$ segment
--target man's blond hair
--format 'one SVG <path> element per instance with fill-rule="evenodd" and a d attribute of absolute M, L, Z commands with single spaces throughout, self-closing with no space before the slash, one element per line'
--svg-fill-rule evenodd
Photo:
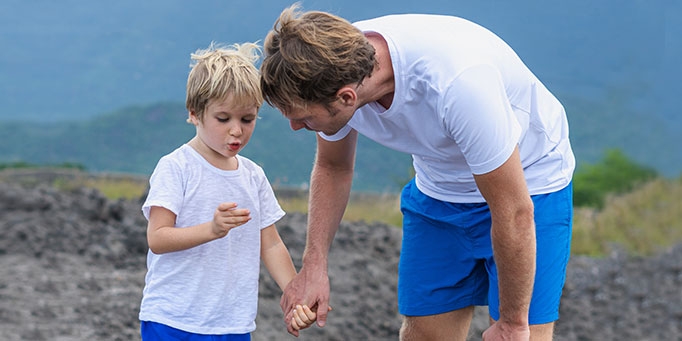
<path fill-rule="evenodd" d="M 200 120 L 210 100 L 222 100 L 231 94 L 236 106 L 248 106 L 253 105 L 260 109 L 264 101 L 260 86 L 260 74 L 254 63 L 258 60 L 260 49 L 258 45 L 254 43 L 235 44 L 226 46 L 212 42 L 207 49 L 200 49 L 191 54 L 190 72 L 187 81 L 186 108 L 196 114 Z"/>

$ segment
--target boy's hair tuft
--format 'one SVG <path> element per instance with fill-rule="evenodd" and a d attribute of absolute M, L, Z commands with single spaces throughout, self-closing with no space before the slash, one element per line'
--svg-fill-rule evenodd
<path fill-rule="evenodd" d="M 187 80 L 186 109 L 194 112 L 198 118 L 202 119 L 204 112 L 210 100 L 222 100 L 231 94 L 236 106 L 249 106 L 254 105 L 260 108 L 264 101 L 260 86 L 260 74 L 255 64 L 260 57 L 260 47 L 255 43 L 249 43 L 226 45 L 212 42 L 208 48 L 198 50 L 191 54 L 190 72 Z"/>

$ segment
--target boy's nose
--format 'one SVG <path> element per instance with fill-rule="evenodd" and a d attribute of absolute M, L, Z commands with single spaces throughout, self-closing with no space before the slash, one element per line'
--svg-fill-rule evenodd
<path fill-rule="evenodd" d="M 230 135 L 235 136 L 240 136 L 242 133 L 242 129 L 238 126 L 232 126 L 229 131 Z"/>

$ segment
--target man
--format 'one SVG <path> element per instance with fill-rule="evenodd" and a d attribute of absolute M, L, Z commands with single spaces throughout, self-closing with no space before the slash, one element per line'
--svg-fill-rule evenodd
<path fill-rule="evenodd" d="M 575 162 L 568 138 L 568 126 L 564 108 L 526 66 L 506 43 L 486 29 L 461 18 L 432 15 L 394 15 L 353 23 L 332 14 L 314 11 L 302 13 L 296 4 L 283 11 L 264 42 L 265 57 L 261 66 L 262 86 L 266 100 L 289 119 L 292 130 L 306 129 L 318 132 L 316 158 L 311 177 L 308 235 L 301 270 L 285 291 L 280 305 L 288 317 L 298 301 L 316 307 L 320 327 L 326 323 L 329 296 L 327 255 L 349 198 L 358 132 L 392 149 L 412 154 L 416 176 L 402 191 L 403 233 L 398 285 L 398 307 L 405 317 L 400 333 L 401 340 L 465 340 L 475 305 L 488 305 L 492 323 L 483 335 L 484 339 L 551 340 L 569 256 L 572 218 L 572 178 Z"/>

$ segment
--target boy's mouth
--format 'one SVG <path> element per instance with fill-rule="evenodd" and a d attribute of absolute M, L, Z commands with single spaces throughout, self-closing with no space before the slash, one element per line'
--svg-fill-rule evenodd
<path fill-rule="evenodd" d="M 241 143 L 233 143 L 229 144 L 229 149 L 233 151 L 234 151 L 238 150 L 241 146 Z"/>

